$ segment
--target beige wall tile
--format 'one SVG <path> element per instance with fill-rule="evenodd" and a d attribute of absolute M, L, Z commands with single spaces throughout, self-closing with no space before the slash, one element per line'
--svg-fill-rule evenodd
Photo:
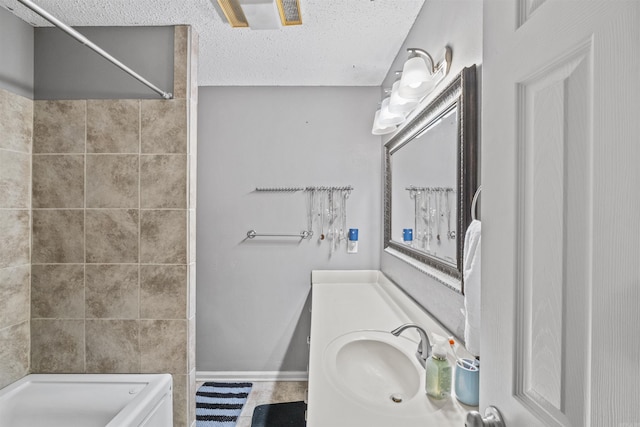
<path fill-rule="evenodd" d="M 199 34 L 191 27 L 190 64 L 190 78 L 189 82 L 190 88 L 190 99 L 197 101 L 198 97 L 198 79 L 197 81 L 199 58 Z"/>
<path fill-rule="evenodd" d="M 0 268 L 23 265 L 29 263 L 29 254 L 30 218 L 29 211 L 25 210 L 0 210 L 0 237 L 2 244 L 0 244 Z"/>
<path fill-rule="evenodd" d="M 174 83 L 173 94 L 175 99 L 186 98 L 187 92 L 189 64 L 188 65 L 189 53 L 189 34 L 190 30 L 188 26 L 176 26 L 174 29 Z"/>
<path fill-rule="evenodd" d="M 139 303 L 138 265 L 86 265 L 86 318 L 137 319 L 139 315 Z"/>
<path fill-rule="evenodd" d="M 87 153 L 139 153 L 139 100 L 87 100 Z"/>
<path fill-rule="evenodd" d="M 127 100 L 31 101 L 25 103 L 26 127 L 17 126 L 18 143 L 0 139 L 0 150 L 6 142 L 14 152 L 18 147 L 27 152 L 33 135 L 35 158 L 33 189 L 27 188 L 26 194 L 36 202 L 30 230 L 30 212 L 8 214 L 6 210 L 0 210 L 0 237 L 9 236 L 16 244 L 5 251 L 0 246 L 0 266 L 24 262 L 23 272 L 29 269 L 29 234 L 33 234 L 33 308 L 30 300 L 18 301 L 23 295 L 10 284 L 19 280 L 4 281 L 0 270 L 0 307 L 7 300 L 26 307 L 22 313 L 32 311 L 33 335 L 25 337 L 27 359 L 30 344 L 34 372 L 170 372 L 177 375 L 174 393 L 176 426 L 191 426 L 195 419 L 195 264 L 186 265 L 195 255 L 188 242 L 190 229 L 189 204 L 195 208 L 195 108 L 189 123 L 189 109 L 197 106 L 188 96 L 196 96 L 194 52 L 187 52 L 194 39 L 187 26 L 176 28 L 175 100 Z M 3 160 L 0 153 L 0 208 L 4 198 L 19 198 L 3 190 Z M 4 180 L 11 192 L 26 193 L 18 184 L 8 182 L 18 174 L 6 172 Z M 0 328 L 0 368 L 3 341 Z M 76 319 L 56 319 L 46 317 L 80 317 Z M 85 163 L 72 163 L 72 159 L 84 159 Z M 0 95 L 0 119 L 4 111 Z"/>
<path fill-rule="evenodd" d="M 91 209 L 86 211 L 86 263 L 138 263 L 138 219 L 139 211 L 135 209 Z"/>
<path fill-rule="evenodd" d="M 85 320 L 31 319 L 31 364 L 33 373 L 83 373 L 85 361 Z"/>
<path fill-rule="evenodd" d="M 24 265 L 17 267 L 12 267 L 0 269 L 0 329 L 29 320 L 30 292 L 30 269 L 29 265 Z"/>
<path fill-rule="evenodd" d="M 9 208 L 28 209 L 30 205 L 31 158 L 31 154 L 2 150 L 0 148 L 0 208 Z"/>
<path fill-rule="evenodd" d="M 29 321 L 27 321 L 0 330 L 0 388 L 5 386 L 19 379 L 29 373 L 29 363 L 30 333 Z"/>
<path fill-rule="evenodd" d="M 193 384 L 192 382 L 191 375 L 181 375 L 173 374 L 173 407 L 174 411 L 173 418 L 173 427 L 189 427 L 191 424 L 191 420 L 195 420 L 195 374 L 193 377 Z"/>
<path fill-rule="evenodd" d="M 176 99 L 172 100 L 141 100 L 141 153 L 161 154 L 166 153 L 181 153 L 186 154 L 187 146 L 187 118 L 186 101 L 183 99 Z"/>
<path fill-rule="evenodd" d="M 33 155 L 33 208 L 84 208 L 84 155 Z"/>
<path fill-rule="evenodd" d="M 187 320 L 140 320 L 140 345 L 142 372 L 149 373 L 164 372 L 183 375 L 187 373 L 188 329 Z"/>
<path fill-rule="evenodd" d="M 139 333 L 138 320 L 98 320 L 88 319 L 86 323 L 86 372 L 91 373 L 136 373 L 140 371 Z"/>
<path fill-rule="evenodd" d="M 138 178 L 139 174 L 138 165 L 138 155 L 87 155 L 87 208 L 135 208 L 139 207 L 138 192 Z"/>
<path fill-rule="evenodd" d="M 85 153 L 85 136 L 86 100 L 55 100 L 53 101 L 34 101 L 33 152 L 38 153 Z"/>
<path fill-rule="evenodd" d="M 33 210 L 33 232 L 32 263 L 84 263 L 84 210 Z"/>
<path fill-rule="evenodd" d="M 12 150 L 27 153 L 31 152 L 32 135 L 33 125 L 33 101 L 27 98 L 12 93 L 0 88 L 0 148 Z"/>
<path fill-rule="evenodd" d="M 187 394 L 188 386 L 188 375 L 183 375 L 173 374 L 173 427 L 188 427 L 188 398 Z"/>
<path fill-rule="evenodd" d="M 187 265 L 140 265 L 140 317 L 144 319 L 185 319 L 187 310 L 188 274 Z"/>
<path fill-rule="evenodd" d="M 85 317 L 84 302 L 84 264 L 52 264 L 48 265 L 32 265 L 31 299 L 31 318 L 52 318 L 81 319 Z"/>
<path fill-rule="evenodd" d="M 141 263 L 186 264 L 187 224 L 187 211 L 181 210 L 143 210 L 141 213 L 140 231 L 141 235 L 140 241 Z"/>
<path fill-rule="evenodd" d="M 187 155 L 143 155 L 139 158 L 141 163 L 140 170 L 140 177 L 141 181 L 140 192 L 140 198 L 141 208 L 176 208 L 183 209 L 187 208 Z"/>

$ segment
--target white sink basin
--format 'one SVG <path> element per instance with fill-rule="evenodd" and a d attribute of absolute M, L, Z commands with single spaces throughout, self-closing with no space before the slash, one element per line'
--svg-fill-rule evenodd
<path fill-rule="evenodd" d="M 424 391 L 424 369 L 418 362 L 414 354 L 418 344 L 402 336 L 396 337 L 385 331 L 368 331 L 364 330 L 347 333 L 335 339 L 326 346 L 324 353 L 324 361 L 325 371 L 331 384 L 346 397 L 365 405 L 372 410 L 379 410 L 387 413 L 395 410 L 407 416 L 412 416 L 412 411 L 406 411 L 412 406 L 419 408 L 421 413 L 438 410 L 444 403 L 430 401 Z"/>

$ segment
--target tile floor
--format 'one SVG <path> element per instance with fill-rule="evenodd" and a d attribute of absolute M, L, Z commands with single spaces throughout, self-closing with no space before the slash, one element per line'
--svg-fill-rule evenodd
<path fill-rule="evenodd" d="M 251 427 L 251 421 L 253 412 L 255 407 L 263 404 L 289 402 L 304 400 L 307 387 L 307 381 L 279 381 L 275 382 L 263 381 L 253 381 L 253 386 L 249 396 L 235 427 Z M 204 382 L 197 382 L 198 389 Z"/>

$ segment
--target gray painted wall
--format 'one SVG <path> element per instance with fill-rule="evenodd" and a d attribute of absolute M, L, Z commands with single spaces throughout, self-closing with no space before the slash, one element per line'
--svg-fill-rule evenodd
<path fill-rule="evenodd" d="M 381 246 L 381 162 L 380 139 L 370 134 L 373 114 L 379 100 L 379 87 L 201 87 L 199 93 L 198 201 L 197 212 L 197 371 L 306 371 L 308 359 L 310 273 L 311 269 L 378 269 Z M 352 185 L 354 190 L 348 202 L 348 227 L 360 229 L 359 254 L 347 254 L 345 245 L 331 257 L 327 241 L 319 245 L 317 237 L 304 241 L 288 238 L 244 240 L 249 229 L 265 232 L 298 232 L 307 226 L 304 193 L 255 193 L 256 186 Z"/>
<path fill-rule="evenodd" d="M 391 87 L 395 79 L 394 71 L 402 69 L 402 65 L 407 58 L 406 49 L 411 47 L 424 49 L 433 56 L 438 56 L 447 44 L 452 50 L 452 61 L 450 73 L 438 88 L 442 88 L 465 67 L 476 64 L 481 72 L 482 52 L 482 0 L 428 0 L 425 4 L 403 46 L 383 83 L 383 88 Z M 448 329 L 458 337 L 464 337 L 464 318 L 460 310 L 463 306 L 464 299 L 462 295 L 453 291 L 390 254 L 382 251 L 381 258 L 381 270 L 443 324 Z M 383 137 L 384 144 L 390 137 Z M 478 82 L 482 81 L 479 73 Z"/>
<path fill-rule="evenodd" d="M 48 27 L 35 28 L 35 84 L 34 95 L 37 100 L 56 99 L 111 99 L 126 98 L 137 99 L 142 98 L 159 99 L 159 95 L 59 29 Z M 173 57 L 174 27 L 75 27 L 80 33 L 164 91 L 173 92 Z"/>
<path fill-rule="evenodd" d="M 34 75 L 34 31 L 32 27 L 12 14 L 0 6 L 0 87 L 16 94 L 33 99 Z"/>

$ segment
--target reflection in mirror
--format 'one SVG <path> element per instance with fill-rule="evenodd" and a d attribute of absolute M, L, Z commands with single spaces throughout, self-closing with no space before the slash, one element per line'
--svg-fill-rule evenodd
<path fill-rule="evenodd" d="M 455 206 L 456 194 L 457 170 L 450 165 L 456 165 L 457 155 L 457 145 L 451 142 L 457 140 L 458 127 L 457 110 L 452 108 L 391 156 L 392 186 L 392 215 L 391 235 L 392 241 L 406 245 L 434 257 L 456 268 L 456 227 L 457 207 Z"/>
<path fill-rule="evenodd" d="M 385 233 L 385 247 L 393 249 L 450 276 L 456 290 L 462 291 L 462 255 L 464 235 L 470 221 L 470 202 L 477 185 L 477 119 L 475 66 L 467 68 L 404 128 L 386 144 Z"/>

